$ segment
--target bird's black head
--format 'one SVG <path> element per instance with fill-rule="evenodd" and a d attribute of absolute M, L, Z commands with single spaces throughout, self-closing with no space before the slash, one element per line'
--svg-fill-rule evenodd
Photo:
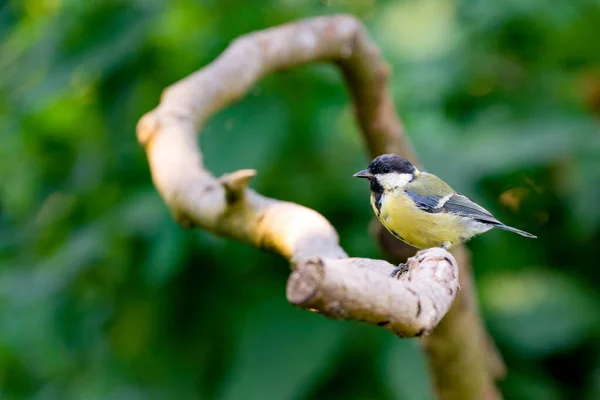
<path fill-rule="evenodd" d="M 375 192 L 381 192 L 392 189 L 402 187 L 413 180 L 418 171 L 409 161 L 402 157 L 394 154 L 385 154 L 379 156 L 372 160 L 367 169 L 358 172 L 353 176 L 370 180 L 371 191 Z"/>
<path fill-rule="evenodd" d="M 372 160 L 367 169 L 358 172 L 353 176 L 372 180 L 376 178 L 374 177 L 391 173 L 402 174 L 407 174 L 414 175 L 417 170 L 408 160 L 395 154 L 383 154 Z"/>
<path fill-rule="evenodd" d="M 371 174 L 376 175 L 391 173 L 408 174 L 413 174 L 417 169 L 406 159 L 395 154 L 385 154 L 379 156 L 372 160 L 367 169 Z"/>

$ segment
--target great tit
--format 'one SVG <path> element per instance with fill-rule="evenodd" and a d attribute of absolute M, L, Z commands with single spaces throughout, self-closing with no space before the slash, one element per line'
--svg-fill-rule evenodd
<path fill-rule="evenodd" d="M 371 191 L 370 201 L 375 214 L 392 235 L 404 242 L 419 249 L 424 249 L 434 247 L 451 248 L 493 228 L 497 228 L 513 232 L 529 238 L 537 238 L 533 234 L 505 225 L 493 217 L 491 213 L 465 196 L 455 191 L 446 183 L 435 175 L 420 171 L 406 159 L 394 154 L 385 154 L 377 157 L 370 163 L 367 169 L 357 172 L 354 177 L 369 179 Z"/>

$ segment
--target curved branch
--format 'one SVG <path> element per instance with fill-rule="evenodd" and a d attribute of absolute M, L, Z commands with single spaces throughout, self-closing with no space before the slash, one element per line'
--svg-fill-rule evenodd
<path fill-rule="evenodd" d="M 337 232 L 322 215 L 306 207 L 265 197 L 248 188 L 249 179 L 256 173 L 251 170 L 236 171 L 216 179 L 203 168 L 201 154 L 197 144 L 196 131 L 211 115 L 243 96 L 255 82 L 268 73 L 314 61 L 336 62 L 342 67 L 357 99 L 364 97 L 372 105 L 385 88 L 385 76 L 380 73 L 383 62 L 376 47 L 371 43 L 359 21 L 352 17 L 338 16 L 312 19 L 265 30 L 238 38 L 215 61 L 165 90 L 159 106 L 142 117 L 137 126 L 138 139 L 146 151 L 155 185 L 178 222 L 187 227 L 199 227 L 281 255 L 289 260 L 295 270 L 290 277 L 287 288 L 287 297 L 292 304 L 335 318 L 359 320 L 379 325 L 401 336 L 418 336 L 430 333 L 447 312 L 458 290 L 458 270 L 452 254 L 440 249 L 431 249 L 420 253 L 410 261 L 408 270 L 397 279 L 390 277 L 395 267 L 385 261 L 349 258 L 339 245 Z M 382 133 L 390 126 L 371 125 L 372 114 L 381 115 L 381 108 L 366 108 L 360 113 L 363 126 L 373 133 L 366 136 L 371 147 L 396 141 L 401 131 L 386 136 Z"/>
<path fill-rule="evenodd" d="M 325 312 L 331 318 L 359 320 L 381 326 L 403 337 L 428 335 L 447 312 L 458 290 L 458 268 L 453 258 L 448 257 L 448 253 L 441 249 L 431 249 L 419 253 L 409 260 L 406 272 L 401 275 L 400 280 L 390 278 L 396 268 L 385 261 L 365 259 L 315 260 L 292 272 L 287 284 L 287 298 L 292 304 Z"/>
<path fill-rule="evenodd" d="M 202 167 L 202 157 L 197 147 L 196 131 L 212 114 L 243 96 L 255 82 L 268 73 L 312 62 L 325 61 L 337 64 L 343 73 L 353 100 L 357 119 L 370 154 L 398 153 L 418 164 L 415 153 L 405 137 L 387 88 L 388 68 L 358 20 L 347 15 L 311 19 L 269 29 L 240 37 L 215 61 L 165 90 L 159 106 L 141 119 L 137 127 L 138 139 L 147 152 L 154 183 L 179 223 L 184 226 L 195 226 L 237 239 L 282 255 L 296 268 L 288 282 L 287 296 L 292 303 L 337 318 L 357 319 L 381 325 L 401 335 L 411 336 L 430 332 L 444 315 L 456 292 L 444 296 L 442 288 L 455 289 L 455 279 L 439 283 L 432 278 L 436 273 L 450 274 L 456 264 L 447 251 L 442 261 L 435 249 L 420 253 L 410 262 L 419 279 L 408 280 L 405 273 L 399 281 L 388 278 L 393 265 L 377 260 L 349 259 L 338 243 L 337 233 L 325 218 L 309 208 L 264 197 L 246 187 L 254 171 L 239 171 L 216 179 Z M 481 322 L 471 279 L 471 272 L 464 247 L 459 247 L 461 293 L 440 325 L 424 342 L 440 398 L 446 399 L 498 398 L 493 379 L 502 374 L 503 365 Z M 415 251 L 394 239 L 378 223 L 377 228 L 381 244 L 399 262 Z"/>

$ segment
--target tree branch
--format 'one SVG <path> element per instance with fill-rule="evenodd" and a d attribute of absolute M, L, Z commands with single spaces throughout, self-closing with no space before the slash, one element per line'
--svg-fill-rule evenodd
<path fill-rule="evenodd" d="M 255 82 L 268 73 L 314 61 L 332 61 L 342 65 L 347 77 L 363 87 L 356 90 L 354 95 L 375 96 L 384 87 L 370 88 L 371 80 L 375 78 L 369 63 L 382 62 L 359 22 L 352 17 L 339 16 L 312 19 L 265 30 L 238 38 L 212 63 L 166 89 L 157 108 L 143 116 L 138 125 L 138 140 L 145 148 L 155 185 L 178 222 L 187 227 L 198 227 L 251 244 L 256 247 L 279 254 L 289 260 L 295 270 L 291 275 L 287 287 L 287 297 L 292 304 L 321 313 L 329 317 L 364 321 L 381 326 L 401 336 L 418 336 L 430 333 L 449 309 L 458 290 L 458 268 L 451 254 L 441 249 L 432 249 L 420 253 L 409 262 L 409 270 L 397 279 L 390 277 L 395 267 L 385 261 L 349 258 L 339 245 L 337 232 L 325 218 L 315 211 L 302 206 L 265 197 L 246 187 L 256 171 L 240 170 L 216 179 L 203 168 L 201 154 L 197 144 L 196 131 L 212 114 L 243 96 Z"/>
<path fill-rule="evenodd" d="M 431 249 L 419 253 L 408 261 L 408 270 L 401 277 L 399 281 L 390 277 L 396 267 L 384 261 L 357 258 L 352 259 L 308 261 L 304 267 L 292 272 L 287 284 L 287 298 L 291 303 L 305 308 L 323 311 L 331 318 L 359 320 L 381 326 L 403 337 L 428 335 L 448 310 L 458 289 L 457 267 L 453 259 L 448 257 L 448 253 L 441 249 Z"/>
<path fill-rule="evenodd" d="M 246 187 L 255 171 L 241 170 L 216 179 L 202 167 L 202 157 L 197 145 L 196 132 L 212 114 L 242 97 L 254 83 L 269 73 L 313 62 L 327 61 L 337 64 L 343 73 L 355 106 L 356 116 L 370 154 L 398 153 L 418 164 L 415 153 L 405 137 L 387 88 L 389 69 L 359 21 L 349 15 L 315 18 L 260 31 L 238 38 L 212 63 L 166 89 L 157 108 L 148 113 L 139 121 L 137 129 L 138 139 L 146 150 L 155 186 L 181 226 L 202 228 L 281 255 L 290 261 L 293 271 L 287 284 L 287 297 L 292 304 L 336 318 L 360 320 L 381 326 L 401 336 L 416 336 L 430 333 L 449 309 L 458 289 L 456 264 L 452 255 L 442 249 L 431 249 L 419 253 L 408 261 L 409 269 L 397 279 L 389 277 L 394 267 L 386 261 L 349 258 L 339 245 L 337 233 L 327 220 L 315 211 L 299 205 L 265 197 Z M 461 285 L 465 288 L 447 316 L 425 343 L 439 395 L 444 399 L 477 399 L 498 397 L 492 378 L 502 367 L 501 360 L 489 342 L 478 315 L 467 259 L 461 259 Z M 383 247 L 403 261 L 415 251 L 390 236 L 378 223 L 377 227 Z M 488 365 L 496 365 L 496 370 L 492 372 Z"/>

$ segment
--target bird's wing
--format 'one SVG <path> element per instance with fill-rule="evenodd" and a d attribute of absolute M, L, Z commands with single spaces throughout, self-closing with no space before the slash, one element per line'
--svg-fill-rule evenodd
<path fill-rule="evenodd" d="M 434 213 L 444 211 L 439 207 L 440 201 L 444 199 L 444 197 L 439 195 L 422 195 L 410 189 L 406 189 L 405 192 L 419 208 L 427 212 Z"/>
<path fill-rule="evenodd" d="M 485 223 L 496 224 L 502 224 L 498 220 L 494 218 L 490 212 L 477 204 L 465 196 L 458 193 L 456 193 L 449 198 L 443 205 L 442 207 L 446 212 L 474 219 Z"/>
<path fill-rule="evenodd" d="M 408 184 L 405 188 L 405 192 L 419 208 L 427 212 L 434 213 L 445 211 L 441 208 L 445 203 L 455 192 L 451 187 L 444 182 L 440 180 L 436 176 L 422 172 L 419 178 Z M 438 193 L 432 190 L 433 186 L 438 189 Z"/>
<path fill-rule="evenodd" d="M 405 192 L 415 203 L 421 209 L 430 213 L 436 213 L 445 212 L 471 218 L 483 222 L 493 224 L 501 224 L 498 220 L 494 218 L 490 212 L 477 204 L 466 196 L 456 192 L 448 185 L 432 174 L 423 173 L 420 177 L 406 187 Z M 439 193 L 431 192 L 432 187 L 438 188 Z"/>

